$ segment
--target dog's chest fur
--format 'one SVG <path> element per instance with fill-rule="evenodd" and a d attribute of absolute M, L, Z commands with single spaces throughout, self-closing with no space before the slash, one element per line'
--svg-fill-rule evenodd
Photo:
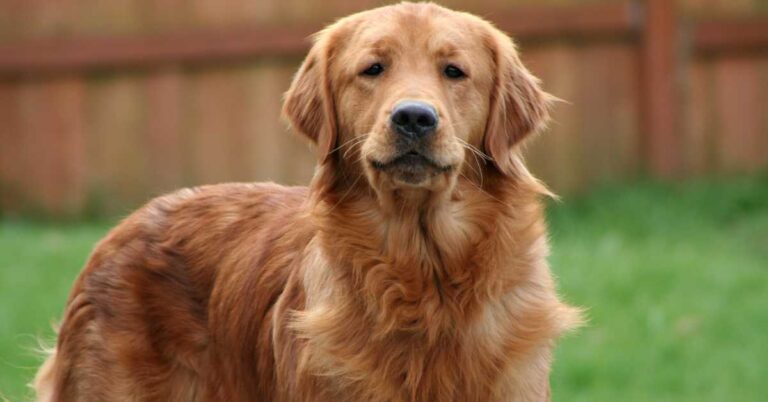
<path fill-rule="evenodd" d="M 516 384 L 517 378 L 547 378 L 549 343 L 562 329 L 557 321 L 561 306 L 555 296 L 544 259 L 547 251 L 543 225 L 538 221 L 513 223 L 513 216 L 485 217 L 481 208 L 467 211 L 465 204 L 428 216 L 413 216 L 383 223 L 380 217 L 351 206 L 347 210 L 333 211 L 325 217 L 334 228 L 333 237 L 321 232 L 307 246 L 301 269 L 289 279 L 286 294 L 303 294 L 302 306 L 278 304 L 275 316 L 285 318 L 276 324 L 276 340 L 300 345 L 299 353 L 291 353 L 297 364 L 285 372 L 295 374 L 295 379 L 283 382 L 300 384 L 308 400 L 433 401 L 470 401 L 517 400 L 510 392 L 546 393 L 542 384 Z"/>

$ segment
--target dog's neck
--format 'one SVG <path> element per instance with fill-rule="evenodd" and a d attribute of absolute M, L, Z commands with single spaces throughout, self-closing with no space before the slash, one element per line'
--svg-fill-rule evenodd
<path fill-rule="evenodd" d="M 526 266 L 521 259 L 531 259 L 532 265 L 545 256 L 546 246 L 542 244 L 540 255 L 526 255 L 519 250 L 530 250 L 533 242 L 544 242 L 545 236 L 540 201 L 542 189 L 538 183 L 506 177 L 490 169 L 485 173 L 482 184 L 461 176 L 448 194 L 434 194 L 413 192 L 389 194 L 390 199 L 382 202 L 381 195 L 372 189 L 362 177 L 345 176 L 342 169 L 332 166 L 320 166 L 313 184 L 314 212 L 319 221 L 319 240 L 329 266 L 339 280 L 345 281 L 350 294 L 356 294 L 382 332 L 406 329 L 424 333 L 433 338 L 457 318 L 471 316 L 470 312 L 478 307 L 478 301 L 494 297 L 524 276 L 526 272 L 509 272 L 503 263 L 516 260 L 518 266 Z"/>

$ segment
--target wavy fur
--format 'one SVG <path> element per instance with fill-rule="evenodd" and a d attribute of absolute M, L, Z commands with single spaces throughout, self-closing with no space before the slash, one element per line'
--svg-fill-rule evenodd
<path fill-rule="evenodd" d="M 224 184 L 187 189 L 155 199 L 120 223 L 99 243 L 73 287 L 59 331 L 57 347 L 40 370 L 34 383 L 40 401 L 549 401 L 549 372 L 553 343 L 560 334 L 578 324 L 578 311 L 559 302 L 546 261 L 548 246 L 541 199 L 549 193 L 524 167 L 517 143 L 545 122 L 548 100 L 535 79 L 522 66 L 509 39 L 478 18 L 426 4 L 402 4 L 347 17 L 323 32 L 287 95 L 285 113 L 296 129 L 318 144 L 320 164 L 310 187 L 284 187 L 273 184 Z M 468 39 L 478 42 L 476 74 L 487 74 L 453 87 L 463 98 L 476 93 L 485 99 L 456 112 L 438 91 L 428 92 L 446 118 L 474 133 L 464 140 L 478 152 L 452 146 L 456 132 L 440 131 L 434 151 L 459 152 L 461 163 L 428 189 L 399 188 L 361 164 L 385 143 L 346 150 L 338 145 L 351 141 L 358 123 L 372 134 L 359 140 L 376 141 L 376 113 L 365 123 L 366 113 L 355 100 L 350 86 L 337 63 L 356 46 L 350 37 L 376 29 L 377 21 L 391 18 L 457 22 Z M 483 150 L 492 156 L 494 163 L 474 160 Z M 407 24 L 414 35 L 421 35 L 419 24 Z"/>

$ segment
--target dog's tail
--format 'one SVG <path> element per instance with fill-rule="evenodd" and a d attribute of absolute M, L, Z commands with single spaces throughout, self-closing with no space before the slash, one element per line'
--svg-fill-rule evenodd
<path fill-rule="evenodd" d="M 28 385 L 34 392 L 36 396 L 34 399 L 35 402 L 53 402 L 54 379 L 55 375 L 54 370 L 57 355 L 56 338 L 52 341 L 38 337 L 36 346 L 33 352 L 44 362 L 37 372 L 33 380 Z M 55 321 L 51 325 L 55 336 L 58 338 L 60 327 Z"/>
<path fill-rule="evenodd" d="M 36 393 L 35 402 L 53 402 L 61 400 L 66 387 L 72 386 L 66 383 L 72 381 L 72 370 L 78 365 L 74 363 L 78 348 L 85 347 L 81 333 L 90 324 L 93 317 L 93 311 L 87 299 L 83 293 L 77 293 L 69 300 L 60 326 L 53 325 L 56 336 L 56 346 L 48 347 L 41 341 L 39 349 L 45 357 L 45 361 L 39 369 L 30 385 Z M 72 345 L 77 345 L 73 349 Z"/>
<path fill-rule="evenodd" d="M 34 390 L 36 395 L 35 402 L 53 402 L 55 387 L 55 370 L 56 356 L 57 354 L 55 346 L 54 348 L 43 348 L 43 351 L 47 356 L 45 361 L 38 371 L 33 381 L 30 385 Z"/>

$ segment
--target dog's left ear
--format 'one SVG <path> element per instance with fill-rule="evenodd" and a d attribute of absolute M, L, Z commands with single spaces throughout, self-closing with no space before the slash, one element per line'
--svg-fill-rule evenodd
<path fill-rule="evenodd" d="M 541 90 L 538 79 L 525 68 L 520 60 L 515 46 L 510 38 L 501 32 L 494 30 L 487 40 L 495 65 L 494 87 L 491 96 L 488 121 L 484 141 L 485 150 L 493 160 L 496 167 L 506 175 L 514 174 L 515 165 L 512 160 L 513 149 L 525 138 L 543 128 L 548 123 L 550 106 L 555 98 Z"/>
<path fill-rule="evenodd" d="M 336 114 L 328 74 L 328 67 L 331 48 L 331 28 L 327 28 L 316 35 L 314 44 L 299 70 L 295 76 L 291 85 L 284 98 L 283 113 L 295 130 L 309 138 L 317 146 L 318 158 L 321 164 L 327 161 L 336 142 L 337 134 Z"/>

